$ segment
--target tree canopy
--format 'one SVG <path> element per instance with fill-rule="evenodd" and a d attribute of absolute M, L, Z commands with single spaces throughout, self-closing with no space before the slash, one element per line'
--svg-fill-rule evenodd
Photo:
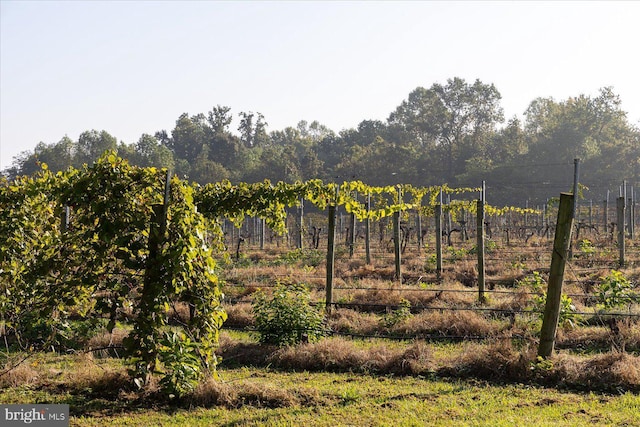
<path fill-rule="evenodd" d="M 435 83 L 428 88 L 417 87 L 391 112 L 386 120 L 362 120 L 357 127 L 336 132 L 316 121 L 301 121 L 284 129 L 269 131 L 265 117 L 260 112 L 240 112 L 234 116 L 230 107 L 217 105 L 206 113 L 180 114 L 171 130 L 158 130 L 151 134 L 142 134 L 138 141 L 127 144 L 119 141 L 106 131 L 87 130 L 75 141 L 66 136 L 53 143 L 39 143 L 34 150 L 21 153 L 4 173 L 10 178 L 33 174 L 44 162 L 54 171 L 93 162 L 106 150 L 115 150 L 134 165 L 164 167 L 174 170 L 177 175 L 202 184 L 228 179 L 232 182 L 260 182 L 266 179 L 291 183 L 318 178 L 328 182 L 355 179 L 377 186 L 403 183 L 419 186 L 446 184 L 460 186 L 477 186 L 485 179 L 493 201 L 509 204 L 521 203 L 523 198 L 541 202 L 571 188 L 574 158 L 581 158 L 581 181 L 593 197 L 601 198 L 608 188 L 615 189 L 625 179 L 635 186 L 640 162 L 640 129 L 628 121 L 627 114 L 622 110 L 620 97 L 609 87 L 602 88 L 595 97 L 582 94 L 563 100 L 542 97 L 532 100 L 521 120 L 515 117 L 505 120 L 501 104 L 501 94 L 495 86 L 478 80 L 470 83 L 456 76 L 443 84 Z"/>

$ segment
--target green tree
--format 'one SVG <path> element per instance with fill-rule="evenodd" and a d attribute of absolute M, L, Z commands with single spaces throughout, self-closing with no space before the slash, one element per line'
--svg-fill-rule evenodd
<path fill-rule="evenodd" d="M 466 160 L 475 156 L 484 155 L 485 146 L 496 124 L 503 120 L 503 112 L 499 104 L 501 95 L 493 84 L 489 85 L 477 80 L 472 84 L 468 84 L 463 78 L 448 79 L 447 85 L 433 84 L 429 90 L 421 87 L 414 90 L 389 117 L 388 121 L 390 125 L 403 132 L 425 149 L 436 149 L 445 167 L 443 178 L 449 182 L 455 182 L 455 176 L 464 172 Z"/>
<path fill-rule="evenodd" d="M 76 161 L 81 164 L 91 164 L 106 152 L 109 151 L 117 151 L 117 139 L 104 130 L 99 132 L 96 130 L 90 130 L 80 134 L 77 145 Z"/>

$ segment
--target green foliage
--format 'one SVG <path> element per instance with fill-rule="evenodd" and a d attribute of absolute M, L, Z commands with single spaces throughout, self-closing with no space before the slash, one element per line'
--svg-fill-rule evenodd
<path fill-rule="evenodd" d="M 596 249 L 591 241 L 587 239 L 583 239 L 578 243 L 579 254 L 584 257 L 590 257 L 594 255 L 596 251 Z"/>
<path fill-rule="evenodd" d="M 464 259 L 468 254 L 470 252 L 464 248 L 457 248 L 451 247 L 451 246 L 447 248 L 447 251 L 451 261 L 456 261 Z"/>
<path fill-rule="evenodd" d="M 599 308 L 606 310 L 630 304 L 640 299 L 638 294 L 634 292 L 632 283 L 625 277 L 621 271 L 613 270 L 606 276 L 601 278 L 601 282 L 598 288 L 598 293 L 597 295 Z"/>
<path fill-rule="evenodd" d="M 181 396 L 193 390 L 201 377 L 201 362 L 198 356 L 200 353 L 199 344 L 193 341 L 184 334 L 173 331 L 169 331 L 164 333 L 160 343 L 158 355 L 162 363 L 162 367 L 165 371 L 165 374 L 161 380 L 160 384 L 164 391 L 171 396 Z"/>
<path fill-rule="evenodd" d="M 5 330 L 16 337 L 19 343 L 62 349 L 72 347 L 82 336 L 69 319 L 80 316 L 90 322 L 107 317 L 109 330 L 119 321 L 129 323 L 133 330 L 123 343 L 133 367 L 133 377 L 146 382 L 156 371 L 157 361 L 164 367 L 166 388 L 179 393 L 193 379 L 190 375 L 174 371 L 197 360 L 197 378 L 215 371 L 216 358 L 213 352 L 217 344 L 219 330 L 226 316 L 220 305 L 221 298 L 210 242 L 220 241 L 221 231 L 197 211 L 193 196 L 194 188 L 176 178 L 172 179 L 169 208 L 166 213 L 166 225 L 159 227 L 158 206 L 163 200 L 166 172 L 151 168 L 133 167 L 113 153 L 107 153 L 91 166 L 52 174 L 44 167 L 41 173 L 31 178 L 22 178 L 0 188 L 0 318 Z M 175 301 L 184 301 L 192 307 L 194 315 L 181 329 L 197 346 L 183 345 L 173 356 L 163 349 L 167 347 L 164 333 L 168 326 L 168 306 Z M 69 228 L 62 227 L 60 216 L 64 205 L 71 206 L 72 217 Z M 152 236 L 158 244 L 152 255 L 150 246 Z M 134 308 L 134 316 L 123 315 Z"/>
<path fill-rule="evenodd" d="M 274 263 L 277 265 L 283 264 L 292 265 L 300 263 L 304 266 L 316 267 L 326 261 L 326 255 L 322 251 L 315 249 L 295 249 L 284 254 L 280 255 Z"/>
<path fill-rule="evenodd" d="M 390 312 L 385 314 L 382 319 L 382 323 L 386 328 L 390 328 L 412 317 L 411 308 L 411 302 L 403 298 L 399 303 L 399 307 L 394 310 Z"/>
<path fill-rule="evenodd" d="M 542 292 L 547 286 L 545 279 L 542 277 L 538 271 L 534 271 L 533 273 L 520 280 L 517 281 L 516 284 L 519 287 L 524 287 L 530 289 L 535 292 Z"/>
<path fill-rule="evenodd" d="M 576 308 L 571 298 L 562 293 L 560 303 L 560 310 L 558 322 L 561 325 L 565 325 L 571 327 L 575 327 L 582 319 L 580 315 L 576 313 Z M 546 291 L 541 295 L 535 296 L 533 300 L 533 310 L 539 313 L 539 318 L 542 319 L 544 314 L 547 296 Z"/>
<path fill-rule="evenodd" d="M 303 341 L 313 342 L 319 339 L 324 335 L 323 316 L 321 312 L 311 304 L 310 295 L 304 284 L 287 285 L 278 283 L 271 296 L 267 296 L 263 291 L 259 291 L 254 294 L 253 310 L 255 317 L 255 324 L 260 336 L 260 342 L 282 346 L 289 345 L 294 345 Z"/>

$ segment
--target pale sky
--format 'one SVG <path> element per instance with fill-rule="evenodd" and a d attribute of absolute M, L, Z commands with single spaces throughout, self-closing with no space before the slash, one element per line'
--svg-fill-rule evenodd
<path fill-rule="evenodd" d="M 631 122 L 640 125 L 640 2 L 484 2 L 384 2 L 148 1 L 22 1 L 0 0 L 0 169 L 6 169 L 19 152 L 33 149 L 38 142 L 55 143 L 66 135 L 75 140 L 83 130 L 105 130 L 127 144 L 136 142 L 142 134 L 172 129 L 180 113 L 206 113 L 216 105 L 229 106 L 235 115 L 242 111 L 262 112 L 272 131 L 295 125 L 299 120 L 318 121 L 337 132 L 369 119 L 384 120 L 418 86 L 428 87 L 454 77 L 497 85 L 506 117 L 520 116 L 535 97 L 554 97 L 557 101 L 582 94 L 596 96 L 600 87 L 613 86 Z"/>

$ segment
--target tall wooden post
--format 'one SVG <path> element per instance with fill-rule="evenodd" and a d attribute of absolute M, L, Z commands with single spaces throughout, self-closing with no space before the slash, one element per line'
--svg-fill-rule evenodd
<path fill-rule="evenodd" d="M 420 212 L 420 208 L 418 208 L 416 216 L 417 222 L 417 236 L 418 254 L 420 257 L 423 244 L 422 227 L 422 217 Z"/>
<path fill-rule="evenodd" d="M 328 208 L 328 231 L 326 269 L 326 296 L 325 309 L 327 313 L 330 313 L 332 308 L 332 293 L 334 273 L 335 251 L 335 239 L 336 231 L 335 233 L 336 219 L 336 207 L 331 204 Z"/>
<path fill-rule="evenodd" d="M 565 193 L 561 193 L 559 210 L 555 234 L 548 287 L 538 352 L 538 356 L 545 358 L 549 357 L 553 353 L 558 322 L 559 318 L 563 279 L 565 267 L 570 245 L 573 220 L 574 195 Z"/>
<path fill-rule="evenodd" d="M 355 240 L 356 230 L 355 232 L 356 224 L 356 220 L 355 215 L 353 212 L 350 214 L 349 235 L 349 258 L 353 258 L 355 246 Z"/>
<path fill-rule="evenodd" d="M 370 240 L 371 235 L 370 224 L 370 220 L 368 215 L 365 222 L 365 248 L 366 264 L 371 264 Z M 371 195 L 369 193 L 367 197 L 366 207 L 367 213 L 370 212 L 371 204 Z"/>
<path fill-rule="evenodd" d="M 625 199 L 623 195 L 617 199 L 617 222 L 618 236 L 619 258 L 619 265 L 624 266 L 626 261 L 625 256 Z"/>
<path fill-rule="evenodd" d="M 480 198 L 477 202 L 477 248 L 478 270 L 478 295 L 480 303 L 486 303 L 485 290 L 485 261 L 484 257 L 485 247 L 485 190 L 485 183 L 483 180 L 482 185 L 482 189 Z"/>
<path fill-rule="evenodd" d="M 604 226 L 604 233 L 607 233 L 609 228 L 608 212 L 609 206 L 609 198 L 610 192 L 611 191 L 607 190 L 606 198 L 604 201 L 603 224 Z"/>
<path fill-rule="evenodd" d="M 297 228 L 298 226 L 297 241 L 297 246 L 299 249 L 303 249 L 304 227 L 304 199 L 300 199 L 298 221 Z"/>
<path fill-rule="evenodd" d="M 479 302 L 483 304 L 486 300 L 485 293 L 485 269 L 484 256 L 485 244 L 484 237 L 485 233 L 484 228 L 484 201 L 481 199 L 477 201 L 477 248 L 478 270 L 478 290 Z"/>
<path fill-rule="evenodd" d="M 435 222 L 436 256 L 436 274 L 438 279 L 442 278 L 442 270 L 443 272 L 442 263 L 442 204 L 438 203 L 435 207 Z"/>
<path fill-rule="evenodd" d="M 401 268 L 401 261 L 400 238 L 400 212 L 393 212 L 393 233 L 394 247 L 395 269 L 395 277 L 398 282 L 402 283 Z"/>

